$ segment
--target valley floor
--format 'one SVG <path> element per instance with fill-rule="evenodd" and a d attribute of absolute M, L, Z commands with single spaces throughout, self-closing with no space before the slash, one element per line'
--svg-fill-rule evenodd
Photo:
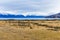
<path fill-rule="evenodd" d="M 57 20 L 56 21 L 21 21 L 21 22 L 18 22 L 21 25 L 17 26 L 18 24 L 16 24 L 17 23 L 17 21 L 14 21 L 14 22 L 12 21 L 12 24 L 10 24 L 11 22 L 8 23 L 8 22 L 5 21 L 0 21 L 0 40 L 60 40 L 60 21 L 57 21 Z M 25 24 L 28 23 L 28 24 Z M 22 23 L 22 22 L 24 22 Z M 26 22 L 26 23 L 25 22 Z M 24 23 L 24 24 L 23 24 Z"/>

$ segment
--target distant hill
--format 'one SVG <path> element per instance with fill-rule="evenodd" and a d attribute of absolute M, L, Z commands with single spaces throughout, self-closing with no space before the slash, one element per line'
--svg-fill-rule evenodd
<path fill-rule="evenodd" d="M 52 15 L 44 17 L 47 18 L 60 18 L 60 13 L 59 13 Z"/>
<path fill-rule="evenodd" d="M 44 18 L 46 16 L 41 16 L 29 15 L 25 16 L 21 15 L 12 15 L 10 14 L 6 15 L 0 14 L 0 18 Z"/>
<path fill-rule="evenodd" d="M 58 14 L 55 14 L 47 16 L 42 16 L 30 15 L 25 16 L 23 15 L 16 15 L 8 14 L 6 15 L 0 14 L 0 18 L 60 18 L 60 13 L 56 13 Z"/>
<path fill-rule="evenodd" d="M 23 18 L 25 16 L 21 15 L 13 15 L 7 14 L 9 15 L 4 15 L 0 14 L 0 18 Z"/>

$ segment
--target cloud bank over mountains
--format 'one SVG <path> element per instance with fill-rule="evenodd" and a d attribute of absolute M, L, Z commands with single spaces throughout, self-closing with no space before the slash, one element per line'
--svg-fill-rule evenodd
<path fill-rule="evenodd" d="M 8 15 L 9 14 L 18 15 L 22 15 L 26 16 L 29 15 L 42 15 L 47 16 L 45 15 L 50 15 L 60 12 L 60 0 L 0 0 L 0 14 Z"/>

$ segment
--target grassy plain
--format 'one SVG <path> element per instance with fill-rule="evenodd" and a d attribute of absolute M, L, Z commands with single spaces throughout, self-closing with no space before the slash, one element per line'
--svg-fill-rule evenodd
<path fill-rule="evenodd" d="M 60 20 L 0 20 L 0 40 L 60 40 Z"/>

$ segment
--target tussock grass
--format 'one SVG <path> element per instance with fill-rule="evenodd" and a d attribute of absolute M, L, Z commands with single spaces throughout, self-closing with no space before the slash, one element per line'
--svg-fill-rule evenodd
<path fill-rule="evenodd" d="M 9 21 L 0 21 L 0 40 L 60 40 L 60 31 L 54 31 L 54 30 L 59 30 L 60 29 L 60 26 L 59 23 L 60 23 L 60 21 L 47 21 L 46 20 L 41 22 L 41 21 L 37 21 L 35 20 L 35 21 L 30 20 L 30 21 L 28 20 L 28 21 L 25 20 L 25 21 L 23 21 L 21 20 L 21 22 L 18 21 L 15 21 L 13 20 L 12 22 L 9 22 Z M 18 24 L 18 22 L 20 23 L 20 24 Z M 25 22 L 27 22 L 25 23 Z M 21 24 L 21 26 L 20 25 Z M 14 22 L 13 22 L 14 21 Z M 14 23 L 15 22 L 15 23 Z M 22 23 L 21 22 L 22 22 Z M 22 24 L 23 23 L 23 24 Z M 25 23 L 25 24 L 24 23 Z M 27 23 L 27 24 L 26 23 Z M 24 24 L 24 25 L 23 25 Z M 19 26 L 18 25 L 19 25 Z M 25 25 L 25 26 L 24 26 Z M 50 30 L 49 30 L 50 29 Z"/>

